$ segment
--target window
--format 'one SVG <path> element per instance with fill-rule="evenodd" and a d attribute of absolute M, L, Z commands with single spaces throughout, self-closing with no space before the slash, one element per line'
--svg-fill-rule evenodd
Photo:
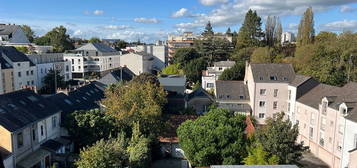
<path fill-rule="evenodd" d="M 326 118 L 322 118 L 321 123 L 320 129 L 324 131 L 325 131 L 326 125 Z"/>
<path fill-rule="evenodd" d="M 207 83 L 207 88 L 213 88 L 214 87 L 214 83 Z"/>
<path fill-rule="evenodd" d="M 290 101 L 288 104 L 288 110 L 287 108 L 288 112 L 290 112 L 291 106 Z"/>
<path fill-rule="evenodd" d="M 18 72 L 18 77 L 21 77 L 21 72 Z"/>
<path fill-rule="evenodd" d="M 81 70 L 81 66 L 78 66 L 78 70 Z"/>
<path fill-rule="evenodd" d="M 218 68 L 220 72 L 223 68 L 221 67 L 220 67 Z"/>
<path fill-rule="evenodd" d="M 17 66 L 21 66 L 21 63 L 17 63 Z"/>
<path fill-rule="evenodd" d="M 75 71 L 74 66 L 72 66 L 72 71 Z"/>
<path fill-rule="evenodd" d="M 27 85 L 30 85 L 30 81 L 27 81 Z"/>
<path fill-rule="evenodd" d="M 326 115 L 327 113 L 327 102 L 325 101 L 323 101 L 322 106 L 322 114 Z"/>
<path fill-rule="evenodd" d="M 240 99 L 244 99 L 244 96 L 239 96 Z"/>
<path fill-rule="evenodd" d="M 73 105 L 73 104 L 70 100 L 66 99 L 63 100 L 69 105 Z"/>
<path fill-rule="evenodd" d="M 40 127 L 41 136 L 44 136 L 44 129 L 42 124 Z"/>
<path fill-rule="evenodd" d="M 17 147 L 20 148 L 23 146 L 23 136 L 22 132 L 21 132 L 17 134 Z"/>
<path fill-rule="evenodd" d="M 277 97 L 278 95 L 278 89 L 274 89 L 274 97 Z"/>
<path fill-rule="evenodd" d="M 34 80 L 32 80 L 31 83 L 31 85 L 34 85 Z"/>
<path fill-rule="evenodd" d="M 313 139 L 313 127 L 310 127 L 309 130 L 309 138 L 312 139 Z"/>
<path fill-rule="evenodd" d="M 275 101 L 273 103 L 273 109 L 276 110 L 278 105 L 278 103 L 279 102 Z"/>
<path fill-rule="evenodd" d="M 291 100 L 291 90 L 288 90 L 288 100 Z"/>
<path fill-rule="evenodd" d="M 52 119 L 52 129 L 56 128 L 57 126 L 57 116 L 53 116 Z"/>
<path fill-rule="evenodd" d="M 26 71 L 26 76 L 29 76 L 29 71 Z"/>
<path fill-rule="evenodd" d="M 41 75 L 43 73 L 43 69 L 41 67 Z"/>
<path fill-rule="evenodd" d="M 79 65 L 81 62 L 81 60 L 79 58 L 78 61 Z"/>
<path fill-rule="evenodd" d="M 32 71 L 31 69 L 30 74 L 33 75 L 34 73 L 33 69 Z"/>
<path fill-rule="evenodd" d="M 270 80 L 275 80 L 273 81 L 277 80 L 277 77 L 276 76 L 270 76 Z"/>
<path fill-rule="evenodd" d="M 110 56 L 109 60 L 111 61 L 112 59 Z"/>
<path fill-rule="evenodd" d="M 98 52 L 96 50 L 96 56 L 98 56 Z"/>
<path fill-rule="evenodd" d="M 325 140 L 324 136 L 324 132 L 320 132 L 320 137 L 319 144 L 322 146 L 324 146 L 324 140 L 325 142 L 324 138 Z"/>
<path fill-rule="evenodd" d="M 260 80 L 263 80 L 263 77 L 259 77 Z"/>
<path fill-rule="evenodd" d="M 342 115 L 346 116 L 347 114 L 347 109 L 346 108 L 342 108 Z"/>
<path fill-rule="evenodd" d="M 259 113 L 259 118 L 264 118 L 265 116 L 265 114 L 263 113 Z"/>
<path fill-rule="evenodd" d="M 338 142 L 337 150 L 340 151 L 342 150 L 342 146 L 341 142 Z"/>
<path fill-rule="evenodd" d="M 36 133 L 35 129 L 32 129 L 32 138 L 34 142 L 36 139 Z"/>
<path fill-rule="evenodd" d="M 110 67 L 112 67 L 112 64 L 109 64 Z"/>
<path fill-rule="evenodd" d="M 260 95 L 266 95 L 266 89 L 260 89 Z"/>
<path fill-rule="evenodd" d="M 314 125 L 315 123 L 315 115 L 316 114 L 312 113 L 310 115 L 310 125 Z"/>
<path fill-rule="evenodd" d="M 74 59 L 72 59 L 72 64 L 74 64 Z"/>
<path fill-rule="evenodd" d="M 47 68 L 45 68 L 45 73 L 47 73 Z"/>
<path fill-rule="evenodd" d="M 68 73 L 69 69 L 69 66 L 67 64 L 66 66 L 66 70 Z"/>
<path fill-rule="evenodd" d="M 265 101 L 260 101 L 259 104 L 260 107 L 265 107 Z"/>

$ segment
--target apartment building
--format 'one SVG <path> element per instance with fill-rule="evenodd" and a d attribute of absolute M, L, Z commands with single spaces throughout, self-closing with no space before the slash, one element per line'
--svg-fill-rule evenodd
<path fill-rule="evenodd" d="M 64 61 L 70 61 L 71 63 L 72 78 L 77 79 L 83 79 L 87 78 L 93 74 L 100 77 L 108 73 L 112 70 L 116 69 L 120 67 L 120 60 L 121 52 L 117 51 L 110 47 L 101 43 L 89 43 L 73 51 L 68 51 L 70 52 L 64 54 Z"/>
<path fill-rule="evenodd" d="M 213 67 L 207 67 L 207 70 L 203 71 L 202 78 L 202 88 L 206 90 L 214 89 L 215 87 L 215 83 L 219 78 L 219 77 L 223 72 L 225 70 L 234 66 L 235 65 L 235 61 L 220 61 L 218 62 L 214 62 Z"/>
<path fill-rule="evenodd" d="M 282 44 L 287 44 L 296 42 L 295 36 L 294 33 L 290 32 L 283 32 L 281 36 L 281 44 L 284 45 Z"/>
<path fill-rule="evenodd" d="M 185 32 L 181 35 L 168 35 L 168 42 L 167 40 L 168 46 L 168 61 L 171 62 L 176 50 L 180 48 L 188 48 L 193 47 L 194 41 L 197 37 L 197 36 L 192 33 L 194 32 Z"/>
<path fill-rule="evenodd" d="M 120 66 L 122 67 L 126 67 L 136 75 L 140 75 L 142 73 L 149 73 L 153 72 L 154 69 L 153 66 L 155 58 L 152 55 L 145 52 L 129 52 L 131 53 L 124 54 L 120 56 Z"/>
<path fill-rule="evenodd" d="M 36 86 L 37 78 L 37 74 L 36 76 L 37 70 L 35 65 L 24 53 L 20 52 L 13 47 L 9 46 L 0 46 L 0 61 L 2 65 L 2 85 L 3 90 L 1 91 L 0 92 L 3 93 L 7 93 L 13 91 L 22 89 L 24 87 L 34 87 Z"/>
<path fill-rule="evenodd" d="M 289 110 L 293 107 L 287 102 L 288 98 L 288 87 L 289 83 L 293 81 L 295 77 L 295 73 L 293 68 L 291 64 L 277 63 L 261 63 L 263 64 L 255 63 L 247 63 L 246 66 L 244 82 L 248 87 L 250 98 L 250 105 L 252 109 L 252 115 L 256 117 L 258 124 L 264 124 L 266 118 L 271 117 L 275 117 L 275 113 L 291 111 Z"/>
<path fill-rule="evenodd" d="M 29 90 L 22 90 L 0 95 L 0 146 L 2 153 L 7 153 L 4 159 L 5 167 L 10 168 L 21 167 L 26 168 L 39 167 L 41 168 L 50 167 L 51 159 L 51 152 L 41 147 L 48 141 L 58 141 L 60 133 L 60 126 L 61 110 L 57 108 L 53 103 L 46 100 L 42 97 Z M 56 152 L 62 152 L 65 147 L 63 146 Z"/>
<path fill-rule="evenodd" d="M 40 54 L 35 54 L 27 55 L 28 58 L 35 64 L 36 64 L 37 74 L 37 79 L 36 86 L 38 90 L 42 88 L 43 86 L 43 81 L 45 77 L 49 72 L 51 70 L 55 69 L 60 72 L 59 74 L 64 77 L 64 81 L 67 81 L 72 80 L 71 63 L 70 61 L 64 61 L 63 54 L 63 53 L 44 53 Z"/>

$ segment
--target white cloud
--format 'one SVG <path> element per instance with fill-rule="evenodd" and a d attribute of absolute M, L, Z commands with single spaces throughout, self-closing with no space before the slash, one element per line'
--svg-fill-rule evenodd
<path fill-rule="evenodd" d="M 103 15 L 104 13 L 104 11 L 102 10 L 97 10 L 93 11 L 93 14 L 96 15 Z"/>
<path fill-rule="evenodd" d="M 329 22 L 331 23 L 324 24 L 319 26 L 321 31 L 345 31 L 349 30 L 353 31 L 357 31 L 357 20 L 340 20 L 342 21 Z"/>
<path fill-rule="evenodd" d="M 186 16 L 188 12 L 188 9 L 184 8 L 181 8 L 181 9 L 177 11 L 172 14 L 172 17 L 177 18 Z"/>
<path fill-rule="evenodd" d="M 349 12 L 353 12 L 357 11 L 357 8 L 353 8 L 353 7 L 347 5 L 343 5 L 342 7 L 341 5 L 340 12 L 345 13 Z"/>
<path fill-rule="evenodd" d="M 134 21 L 138 23 L 152 24 L 156 24 L 160 22 L 161 21 L 155 18 L 146 18 L 142 17 L 140 18 L 135 18 Z"/>
<path fill-rule="evenodd" d="M 76 37 L 84 35 L 83 34 L 83 32 L 79 29 L 75 31 L 74 30 L 73 36 L 77 36 Z"/>
<path fill-rule="evenodd" d="M 104 26 L 104 29 L 111 30 L 124 30 L 130 28 L 130 26 L 126 25 L 107 25 L 109 26 Z"/>
<path fill-rule="evenodd" d="M 209 6 L 221 3 L 226 3 L 230 1 L 228 0 L 199 0 L 201 4 L 206 5 L 204 6 Z"/>

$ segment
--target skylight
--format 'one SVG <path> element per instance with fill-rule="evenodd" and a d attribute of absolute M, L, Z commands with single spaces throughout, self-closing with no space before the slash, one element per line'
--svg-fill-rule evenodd
<path fill-rule="evenodd" d="M 70 100 L 66 99 L 64 99 L 65 102 L 70 105 L 74 105 L 73 104 Z"/>
<path fill-rule="evenodd" d="M 27 98 L 31 101 L 34 102 L 39 100 L 35 97 L 33 96 L 28 96 Z"/>

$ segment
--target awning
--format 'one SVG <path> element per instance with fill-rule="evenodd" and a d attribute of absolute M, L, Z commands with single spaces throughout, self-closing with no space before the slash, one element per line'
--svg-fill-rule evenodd
<path fill-rule="evenodd" d="M 50 152 L 44 149 L 39 149 L 31 153 L 26 157 L 24 159 L 17 163 L 17 167 L 29 168 L 35 165 L 41 161 L 41 160 L 45 159 L 45 157 L 50 155 Z"/>

